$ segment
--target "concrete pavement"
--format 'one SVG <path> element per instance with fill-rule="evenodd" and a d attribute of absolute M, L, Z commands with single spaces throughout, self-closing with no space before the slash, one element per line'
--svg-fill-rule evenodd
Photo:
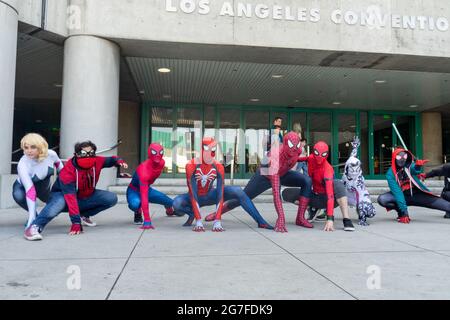
<path fill-rule="evenodd" d="M 450 299 L 450 279 L 446 276 L 450 270 L 450 220 L 442 219 L 442 212 L 413 208 L 410 212 L 413 222 L 409 225 L 398 224 L 392 215 L 377 206 L 377 215 L 368 227 L 356 226 L 356 212 L 351 211 L 357 231 L 352 233 L 343 232 L 340 212 L 336 211 L 336 231 L 332 233 L 322 232 L 323 223 L 316 222 L 314 229 L 309 230 L 293 225 L 297 208 L 290 204 L 285 204 L 289 234 L 279 234 L 272 231 L 257 229 L 249 216 L 240 209 L 224 215 L 223 222 L 226 233 L 211 233 L 212 224 L 206 224 L 207 232 L 199 234 L 181 226 L 186 217 L 166 217 L 162 208 L 153 206 L 155 230 L 142 231 L 132 224 L 132 214 L 125 205 L 118 205 L 94 218 L 99 226 L 85 229 L 83 236 L 68 237 L 69 221 L 66 213 L 60 216 L 48 226 L 44 233 L 44 241 L 28 242 L 21 237 L 26 213 L 20 209 L 0 210 L 0 299 L 301 299 Z M 273 224 L 275 220 L 273 205 L 257 204 L 264 217 Z M 207 207 L 202 213 L 210 212 Z"/>

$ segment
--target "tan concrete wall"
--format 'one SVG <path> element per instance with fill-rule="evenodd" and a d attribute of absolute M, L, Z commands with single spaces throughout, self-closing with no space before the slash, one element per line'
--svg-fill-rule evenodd
<path fill-rule="evenodd" d="M 140 106 L 136 103 L 124 101 L 120 101 L 119 106 L 119 139 L 122 139 L 123 143 L 119 146 L 118 155 L 124 159 L 129 164 L 129 169 L 127 170 L 122 169 L 121 172 L 129 172 L 131 175 L 139 164 L 140 142 L 140 125 L 141 121 L 140 114 Z"/>
<path fill-rule="evenodd" d="M 441 114 L 437 112 L 423 112 L 422 115 L 423 139 L 423 151 L 424 159 L 431 160 L 427 167 L 433 167 L 442 164 L 443 160 L 442 137 L 442 123 Z"/>

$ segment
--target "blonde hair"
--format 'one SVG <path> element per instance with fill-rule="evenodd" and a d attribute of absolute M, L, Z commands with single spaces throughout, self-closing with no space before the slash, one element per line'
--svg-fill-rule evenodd
<path fill-rule="evenodd" d="M 35 133 L 30 133 L 26 135 L 21 139 L 21 147 L 23 151 L 25 149 L 25 145 L 34 146 L 38 149 L 38 161 L 42 161 L 48 157 L 48 144 L 46 140 L 40 135 Z"/>
<path fill-rule="evenodd" d="M 293 128 L 292 130 L 297 133 L 302 133 L 302 127 L 300 123 L 295 123 L 293 124 Z"/>

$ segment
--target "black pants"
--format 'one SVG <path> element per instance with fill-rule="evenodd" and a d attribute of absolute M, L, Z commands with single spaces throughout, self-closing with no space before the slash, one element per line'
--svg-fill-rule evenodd
<path fill-rule="evenodd" d="M 310 199 L 309 206 L 316 209 L 327 209 L 328 198 L 326 194 L 317 194 L 313 193 Z M 288 202 L 293 203 L 299 199 L 301 189 L 297 188 L 285 188 L 282 193 L 282 197 L 284 201 Z M 336 200 L 346 196 L 346 190 L 345 186 L 341 180 L 334 180 L 333 183 L 335 201 L 334 204 L 335 209 L 338 205 Z"/>
<path fill-rule="evenodd" d="M 412 197 L 409 190 L 404 192 L 405 199 L 408 206 L 415 206 L 422 207 L 444 211 L 448 213 L 450 212 L 450 201 L 445 200 L 444 197 L 439 198 L 423 192 L 422 191 L 414 190 Z M 381 206 L 391 210 L 395 210 L 400 214 L 400 210 L 397 204 L 396 200 L 394 196 L 391 192 L 386 192 L 388 193 L 383 194 L 378 197 L 378 202 Z M 446 199 L 450 199 L 450 195 L 448 194 L 445 196 L 449 198 Z"/>

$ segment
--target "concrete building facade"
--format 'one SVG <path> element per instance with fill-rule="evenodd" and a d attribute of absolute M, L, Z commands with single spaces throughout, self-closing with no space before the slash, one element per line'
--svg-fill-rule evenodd
<path fill-rule="evenodd" d="M 444 0 L 373 0 L 369 1 L 295 0 L 261 0 L 235 1 L 213 0 L 0 0 L 0 132 L 2 136 L 0 143 L 0 206 L 7 206 L 15 170 L 14 163 L 20 156 L 18 142 L 23 134 L 32 131 L 42 133 L 63 158 L 71 157 L 74 142 L 90 138 L 102 149 L 107 149 L 121 140 L 122 145 L 106 154 L 120 154 L 134 167 L 146 156 L 146 147 L 152 141 L 162 142 L 166 149 L 166 177 L 184 176 L 183 164 L 194 155 L 203 134 L 217 136 L 228 175 L 243 178 L 249 177 L 258 165 L 264 152 L 261 142 L 267 134 L 274 116 L 282 116 L 284 130 L 300 129 L 310 144 L 322 139 L 331 145 L 331 162 L 337 169 L 350 153 L 349 143 L 355 134 L 362 138 L 361 157 L 368 178 L 381 178 L 389 165 L 390 151 L 401 142 L 393 131 L 392 123 L 396 123 L 408 147 L 418 156 L 432 160 L 429 166 L 436 166 L 449 160 L 450 74 L 450 5 Z M 103 186 L 115 184 L 116 172 L 107 171 L 102 179 Z"/>

